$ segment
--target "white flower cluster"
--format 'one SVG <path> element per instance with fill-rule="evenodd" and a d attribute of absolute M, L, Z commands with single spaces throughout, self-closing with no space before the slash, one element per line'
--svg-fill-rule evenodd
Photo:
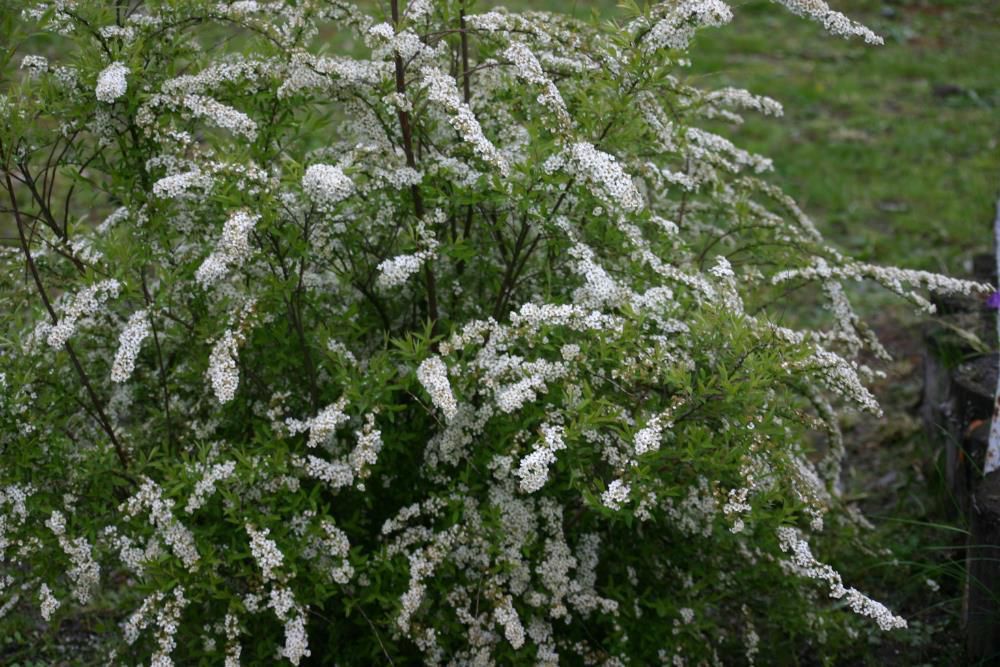
<path fill-rule="evenodd" d="M 417 253 L 400 255 L 384 261 L 377 266 L 379 273 L 377 280 L 378 286 L 383 289 L 390 289 L 402 285 L 413 275 L 419 271 L 424 262 L 434 257 L 433 251 L 424 250 Z"/>
<path fill-rule="evenodd" d="M 167 599 L 157 613 L 156 618 L 157 633 L 156 631 L 157 649 L 150 658 L 150 667 L 173 667 L 174 663 L 170 657 L 176 647 L 175 635 L 179 629 L 181 615 L 188 602 L 184 595 L 184 588 L 179 585 L 173 590 L 173 599 Z"/>
<path fill-rule="evenodd" d="M 813 257 L 810 266 L 780 271 L 772 276 L 772 283 L 777 285 L 796 279 L 811 281 L 848 280 L 858 280 L 871 279 L 891 291 L 907 299 L 929 314 L 934 314 L 935 306 L 915 290 L 907 290 L 907 285 L 919 287 L 935 293 L 949 295 L 967 295 L 986 294 L 994 290 L 991 285 L 958 279 L 926 271 L 887 267 L 852 261 L 844 261 L 832 266 L 822 257 Z"/>
<path fill-rule="evenodd" d="M 178 521 L 173 515 L 172 510 L 174 503 L 172 499 L 164 498 L 162 490 L 158 484 L 151 479 L 144 478 L 139 490 L 120 506 L 119 510 L 132 519 L 145 509 L 149 515 L 149 521 L 161 539 L 171 548 L 175 555 L 189 571 L 194 571 L 200 558 L 192 532 Z"/>
<path fill-rule="evenodd" d="M 550 78 L 546 76 L 539 61 L 528 47 L 520 42 L 512 42 L 502 54 L 514 65 L 515 76 L 532 84 L 543 87 L 543 91 L 536 100 L 555 117 L 557 125 L 560 129 L 567 130 L 571 127 L 572 121 L 560 92 Z"/>
<path fill-rule="evenodd" d="M 157 649 L 151 657 L 151 667 L 172 667 L 174 663 L 170 657 L 176 647 L 175 636 L 179 628 L 180 616 L 189 601 L 185 598 L 183 586 L 177 585 L 173 591 L 173 599 L 169 599 L 162 591 L 157 591 L 147 597 L 136 611 L 123 623 L 123 634 L 127 644 L 134 644 L 142 631 L 155 622 L 156 628 Z"/>
<path fill-rule="evenodd" d="M 808 543 L 802 538 L 796 529 L 788 526 L 781 526 L 777 532 L 779 544 L 782 551 L 791 555 L 791 561 L 786 565 L 793 574 L 825 582 L 829 587 L 830 596 L 835 599 L 846 598 L 848 604 L 855 613 L 875 619 L 881 629 L 886 631 L 894 629 L 907 627 L 906 620 L 893 614 L 882 604 L 869 598 L 853 588 L 845 588 L 840 575 L 832 567 L 816 560 L 812 554 Z"/>
<path fill-rule="evenodd" d="M 435 257 L 439 243 L 435 236 L 431 225 L 443 223 L 446 218 L 445 212 L 436 208 L 429 216 L 422 220 L 418 221 L 415 232 L 416 240 L 419 250 L 411 254 L 403 254 L 381 262 L 377 267 L 379 272 L 376 282 L 380 289 L 389 289 L 402 285 L 414 274 L 418 271 L 423 263 L 432 261 Z"/>
<path fill-rule="evenodd" d="M 319 557 L 327 567 L 326 571 L 332 581 L 341 584 L 347 584 L 354 575 L 354 569 L 348 560 L 350 545 L 347 535 L 330 520 L 323 519 L 320 524 L 322 535 L 313 539 L 302 553 L 307 558 Z"/>
<path fill-rule="evenodd" d="M 374 414 L 370 413 L 365 416 L 365 424 L 361 430 L 355 432 L 357 443 L 355 447 L 350 453 L 348 459 L 355 476 L 362 481 L 370 474 L 370 468 L 375 465 L 383 445 L 380 430 L 376 428 Z"/>
<path fill-rule="evenodd" d="M 195 117 L 206 118 L 219 127 L 252 141 L 256 138 L 258 129 L 256 123 L 246 114 L 207 96 L 199 95 L 187 95 L 182 98 L 182 103 Z"/>
<path fill-rule="evenodd" d="M 278 569 L 283 565 L 285 558 L 275 542 L 268 537 L 270 529 L 257 530 L 252 524 L 246 523 L 245 528 L 251 540 L 250 545 L 252 556 L 260 569 L 265 582 L 273 584 L 270 593 L 268 606 L 284 624 L 285 644 L 278 653 L 287 659 L 294 665 L 298 665 L 303 657 L 310 656 L 304 611 L 296 602 L 291 590 L 282 586 L 275 585 L 279 578 Z"/>
<path fill-rule="evenodd" d="M 311 652 L 308 648 L 308 638 L 306 630 L 306 621 L 304 611 L 297 607 L 293 608 L 295 613 L 279 613 L 277 603 L 271 603 L 280 620 L 284 621 L 285 644 L 280 651 L 280 655 L 286 658 L 294 665 L 298 665 L 304 657 L 310 656 Z"/>
<path fill-rule="evenodd" d="M 242 653 L 242 647 L 239 641 L 240 630 L 238 618 L 233 614 L 227 613 L 224 619 L 223 625 L 226 638 L 225 658 L 224 667 L 240 667 L 240 657 Z"/>
<path fill-rule="evenodd" d="M 486 137 L 479 123 L 469 105 L 462 101 L 454 79 L 434 66 L 426 66 L 421 69 L 421 78 L 430 100 L 442 106 L 448 114 L 450 123 L 463 139 L 471 145 L 477 156 L 497 168 L 501 175 L 505 177 L 509 175 L 510 167 L 506 159 Z"/>
<path fill-rule="evenodd" d="M 800 368 L 814 372 L 819 380 L 831 390 L 856 404 L 862 409 L 877 416 L 882 416 L 882 411 L 877 400 L 864 384 L 859 376 L 857 364 L 849 361 L 835 353 L 816 347 L 812 356 L 800 364 Z"/>
<path fill-rule="evenodd" d="M 765 96 L 755 95 L 744 89 L 726 87 L 708 92 L 701 99 L 713 107 L 728 107 L 742 109 L 750 109 L 766 115 L 778 117 L 783 115 L 783 106 L 775 100 Z M 702 114 L 712 118 L 712 114 Z"/>
<path fill-rule="evenodd" d="M 354 185 L 350 178 L 344 174 L 343 170 L 338 166 L 326 164 L 313 164 L 307 168 L 302 179 L 302 186 L 305 193 L 313 202 L 320 206 L 329 207 L 349 197 L 354 191 Z"/>
<path fill-rule="evenodd" d="M 36 78 L 48 71 L 49 63 L 47 59 L 43 56 L 30 54 L 24 56 L 21 63 L 21 69 L 27 70 L 29 77 Z"/>
<path fill-rule="evenodd" d="M 515 473 L 520 480 L 520 489 L 527 493 L 532 493 L 542 488 L 547 481 L 549 468 L 556 460 L 556 452 L 566 448 L 563 438 L 564 431 L 563 427 L 556 425 L 543 424 L 540 428 L 542 439 L 534 451 L 522 459 Z"/>
<path fill-rule="evenodd" d="M 140 635 L 141 631 L 147 628 L 151 622 L 153 613 L 157 606 L 161 603 L 165 596 L 163 592 L 156 591 L 143 600 L 142 604 L 129 617 L 123 624 L 123 635 L 126 643 L 130 645 L 135 643 Z"/>
<path fill-rule="evenodd" d="M 697 29 L 704 26 L 718 27 L 732 21 L 732 12 L 729 6 L 720 0 L 682 0 L 678 2 L 663 2 L 657 4 L 653 15 L 656 22 L 643 37 L 642 48 L 648 52 L 663 48 L 682 50 L 686 50 Z"/>
<path fill-rule="evenodd" d="M 342 397 L 334 403 L 324 408 L 314 417 L 305 421 L 291 418 L 285 421 L 291 435 L 303 432 L 309 431 L 309 437 L 306 445 L 311 448 L 327 443 L 341 425 L 349 421 L 349 417 L 344 411 L 348 402 L 346 397 Z"/>
<path fill-rule="evenodd" d="M 673 414 L 673 408 L 658 414 L 648 421 L 644 427 L 635 433 L 633 440 L 635 454 L 639 456 L 659 449 L 663 431 L 673 426 L 671 419 Z"/>
<path fill-rule="evenodd" d="M 509 372 L 520 378 L 512 383 L 498 386 L 495 390 L 495 399 L 497 407 L 506 415 L 522 408 L 524 404 L 535 401 L 540 393 L 546 392 L 548 384 L 563 378 L 569 371 L 568 365 L 563 362 L 550 362 L 544 359 L 527 362 L 513 357 L 502 358 L 502 365 L 497 368 L 497 374 Z"/>
<path fill-rule="evenodd" d="M 0 512 L 0 562 L 7 562 L 7 548 L 14 544 L 13 532 L 19 527 L 23 525 L 28 516 L 28 509 L 25 503 L 34 490 L 29 486 L 20 486 L 16 484 L 10 484 L 5 487 L 0 487 L 0 510 L 6 504 L 10 504 L 10 508 Z M 0 373 L 0 389 L 7 390 L 7 384 L 3 373 Z M 0 593 L 5 588 L 4 578 L 0 575 Z"/>
<path fill-rule="evenodd" d="M 211 384 L 216 398 L 220 403 L 225 404 L 234 398 L 239 385 L 240 378 L 237 364 L 239 349 L 246 337 L 240 330 L 227 329 L 215 343 L 209 358 L 209 365 L 206 374 Z"/>
<path fill-rule="evenodd" d="M 403 15 L 411 21 L 417 22 L 428 16 L 432 10 L 432 5 L 430 0 L 410 0 Z"/>
<path fill-rule="evenodd" d="M 350 486 L 354 483 L 354 471 L 349 463 L 341 460 L 333 461 L 328 461 L 312 455 L 308 455 L 304 458 L 295 455 L 291 459 L 292 465 L 303 470 L 307 476 L 324 482 L 334 489 L 344 488 Z"/>
<path fill-rule="evenodd" d="M 208 191 L 213 183 L 212 177 L 197 168 L 165 176 L 157 180 L 153 185 L 153 194 L 159 198 L 170 199 L 188 199 L 196 196 L 190 191 L 195 190 Z"/>
<path fill-rule="evenodd" d="M 712 533 L 714 520 L 718 512 L 718 503 L 706 478 L 700 477 L 697 484 L 689 487 L 687 496 L 676 506 L 672 498 L 665 498 L 662 504 L 665 514 L 674 522 L 674 526 L 684 535 L 709 537 Z"/>
<path fill-rule="evenodd" d="M 121 285 L 117 280 L 110 279 L 99 282 L 83 289 L 70 299 L 63 309 L 63 315 L 55 325 L 47 328 L 47 344 L 54 348 L 62 347 L 75 332 L 79 320 L 96 314 L 102 304 L 110 298 L 118 297 Z"/>
<path fill-rule="evenodd" d="M 42 583 L 39 590 L 40 610 L 41 616 L 46 622 L 50 620 L 52 616 L 59 607 L 61 602 L 53 595 L 47 584 Z"/>
<path fill-rule="evenodd" d="M 241 266 L 251 254 L 250 233 L 261 217 L 257 215 L 252 215 L 245 211 L 237 211 L 230 216 L 224 224 L 221 237 L 215 249 L 203 262 L 198 269 L 195 275 L 196 280 L 203 288 L 207 288 L 222 279 L 232 270 Z"/>
<path fill-rule="evenodd" d="M 423 602 L 427 587 L 424 581 L 433 575 L 437 567 L 444 559 L 455 542 L 458 531 L 456 526 L 434 536 L 433 541 L 428 547 L 416 550 L 408 555 L 409 565 L 409 587 L 400 598 L 400 611 L 396 619 L 396 625 L 403 633 L 410 634 L 412 618 Z"/>
<path fill-rule="evenodd" d="M 795 14 L 811 19 L 823 25 L 824 28 L 832 34 L 847 38 L 854 36 L 861 36 L 868 44 L 883 45 L 883 39 L 868 28 L 850 19 L 845 15 L 830 8 L 824 0 L 771 0 L 784 6 Z"/>
<path fill-rule="evenodd" d="M 72 595 L 81 604 L 89 603 L 95 590 L 100 582 L 100 566 L 93 557 L 91 544 L 84 537 L 78 537 L 71 540 L 66 536 L 65 523 L 65 518 L 61 512 L 54 510 L 45 524 L 57 538 L 62 549 L 69 558 L 72 565 L 67 574 L 72 583 Z"/>
<path fill-rule="evenodd" d="M 569 253 L 576 261 L 572 265 L 573 271 L 584 279 L 585 286 L 574 292 L 573 299 L 575 303 L 596 309 L 621 303 L 629 296 L 629 291 L 623 287 L 613 278 L 609 274 L 597 260 L 592 249 L 585 245 L 578 242 L 571 247 Z"/>
<path fill-rule="evenodd" d="M 631 486 L 619 479 L 615 479 L 609 484 L 607 488 L 602 494 L 601 498 L 604 505 L 616 511 L 621 509 L 623 503 L 627 502 L 631 491 Z"/>
<path fill-rule="evenodd" d="M 127 90 L 127 80 L 128 68 L 123 64 L 119 62 L 114 62 L 103 70 L 98 77 L 95 92 L 96 97 L 99 101 L 110 104 L 114 102 L 125 94 Z"/>
<path fill-rule="evenodd" d="M 119 337 L 119 346 L 112 365 L 111 380 L 118 383 L 127 381 L 134 371 L 135 362 L 143 341 L 150 334 L 150 323 L 147 310 L 139 310 L 131 315 Z"/>
<path fill-rule="evenodd" d="M 440 409 L 447 419 L 451 419 L 456 415 L 458 408 L 448 377 L 448 368 L 440 357 L 434 356 L 423 361 L 417 369 L 417 379 L 430 396 L 433 404 Z"/>
<path fill-rule="evenodd" d="M 203 475 L 198 481 L 185 507 L 185 512 L 190 514 L 203 506 L 208 498 L 214 493 L 217 484 L 228 479 L 234 474 L 236 466 L 235 461 L 228 461 L 224 463 L 218 463 L 207 467 L 199 466 L 203 471 Z"/>
<path fill-rule="evenodd" d="M 691 126 L 684 128 L 683 133 L 687 142 L 686 151 L 690 159 L 703 167 L 709 165 L 716 165 L 730 172 L 735 173 L 745 168 L 753 169 L 757 174 L 773 170 L 773 163 L 770 159 L 746 151 L 737 147 L 729 140 L 717 134 L 706 131 L 700 128 Z"/>
<path fill-rule="evenodd" d="M 582 141 L 571 145 L 565 155 L 567 166 L 570 172 L 597 187 L 598 193 L 607 204 L 620 207 L 629 212 L 639 211 L 644 205 L 643 199 L 630 176 L 626 174 L 614 156 L 599 150 L 589 143 Z"/>
<path fill-rule="evenodd" d="M 128 536 L 119 534 L 118 529 L 114 526 L 107 526 L 104 531 L 104 538 L 111 547 L 118 551 L 119 558 L 124 566 L 133 573 L 140 576 L 144 573 L 146 562 L 160 554 L 159 541 L 154 536 L 149 542 L 145 550 L 134 545 L 134 541 Z"/>
<path fill-rule="evenodd" d="M 267 582 L 277 579 L 276 569 L 280 568 L 284 561 L 284 555 L 278 548 L 276 543 L 268 537 L 270 529 L 257 530 L 252 524 L 246 523 L 245 528 L 251 540 L 250 545 L 251 552 L 256 563 L 261 570 L 263 578 Z"/>
<path fill-rule="evenodd" d="M 501 602 L 494 610 L 494 615 L 497 621 L 504 629 L 505 636 L 514 649 L 519 649 L 524 644 L 525 638 L 525 632 L 519 616 L 516 610 L 513 606 L 510 596 L 503 596 Z"/>

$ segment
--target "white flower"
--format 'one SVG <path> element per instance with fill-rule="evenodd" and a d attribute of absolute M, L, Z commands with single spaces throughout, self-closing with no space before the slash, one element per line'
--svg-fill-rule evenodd
<path fill-rule="evenodd" d="M 832 34 L 847 38 L 853 36 L 861 36 L 868 44 L 883 45 L 883 39 L 865 26 L 830 8 L 828 4 L 822 0 L 774 0 L 796 14 L 813 20 L 823 25 L 824 28 Z"/>
<path fill-rule="evenodd" d="M 223 227 L 222 235 L 214 251 L 202 263 L 196 273 L 195 277 L 199 284 L 206 288 L 221 280 L 232 270 L 241 266 L 251 254 L 250 234 L 260 217 L 259 215 L 252 215 L 244 211 L 237 211 L 228 218 Z"/>
<path fill-rule="evenodd" d="M 429 395 L 433 404 L 441 410 L 448 419 L 453 418 L 457 412 L 457 406 L 448 377 L 448 371 L 447 367 L 440 357 L 435 356 L 427 359 L 421 363 L 417 370 L 417 378 Z"/>
<path fill-rule="evenodd" d="M 728 5 L 720 0 L 681 0 L 675 3 L 658 3 L 654 11 L 656 22 L 643 37 L 642 46 L 647 52 L 662 48 L 686 50 L 697 28 L 703 26 L 720 26 L 732 20 L 732 12 Z"/>
<path fill-rule="evenodd" d="M 127 82 L 126 77 L 128 73 L 127 67 L 119 62 L 115 62 L 104 69 L 98 76 L 95 93 L 98 100 L 107 103 L 112 103 L 124 95 L 127 90 Z"/>
<path fill-rule="evenodd" d="M 45 621 L 49 621 L 53 613 L 59 608 L 60 604 L 59 600 L 55 598 L 47 584 L 42 583 L 39 590 L 40 609 L 42 617 Z"/>
<path fill-rule="evenodd" d="M 30 78 L 36 78 L 47 71 L 49 67 L 48 61 L 44 56 L 28 54 L 23 57 L 21 64 L 21 69 L 27 70 Z"/>
<path fill-rule="evenodd" d="M 111 375 L 112 381 L 120 383 L 126 381 L 131 376 L 142 342 L 150 332 L 150 325 L 147 310 L 140 310 L 133 313 L 119 337 L 119 347 L 112 366 Z"/>
<path fill-rule="evenodd" d="M 69 302 L 64 309 L 63 315 L 55 325 L 49 328 L 47 342 L 51 347 L 56 348 L 62 347 L 76 330 L 78 321 L 97 313 L 101 305 L 107 300 L 118 296 L 121 287 L 117 280 L 109 279 L 87 287 L 81 290 L 74 296 L 70 297 Z"/>
<path fill-rule="evenodd" d="M 66 527 L 65 518 L 60 511 L 53 511 L 45 524 L 57 538 L 61 548 L 69 558 L 72 565 L 67 574 L 73 585 L 72 595 L 81 604 L 86 604 L 90 602 L 93 592 L 99 584 L 100 578 L 100 565 L 94 560 L 90 543 L 83 537 L 70 539 L 65 535 Z"/>
<path fill-rule="evenodd" d="M 196 117 L 203 117 L 208 119 L 218 126 L 252 141 L 256 136 L 258 129 L 256 123 L 247 115 L 210 97 L 199 95 L 187 95 L 182 98 L 182 102 L 191 112 Z"/>
<path fill-rule="evenodd" d="M 630 492 L 630 486 L 618 478 L 610 483 L 608 487 L 602 494 L 602 503 L 606 506 L 614 510 L 619 510 L 624 502 L 628 500 Z"/>
<path fill-rule="evenodd" d="M 514 649 L 519 649 L 524 644 L 525 638 L 525 632 L 516 609 L 513 606 L 510 596 L 504 596 L 502 602 L 494 611 L 494 615 L 498 623 L 504 627 L 505 636 Z"/>
<path fill-rule="evenodd" d="M 572 144 L 568 152 L 568 167 L 575 174 L 589 183 L 597 187 L 597 192 L 608 204 L 617 206 L 632 213 L 643 208 L 643 199 L 631 178 L 624 171 L 614 156 L 597 149 L 590 143 L 582 141 Z"/>
<path fill-rule="evenodd" d="M 334 403 L 327 406 L 314 417 L 304 421 L 292 418 L 285 420 L 291 434 L 297 434 L 308 430 L 310 434 L 307 443 L 308 447 L 313 448 L 327 442 L 335 432 L 337 428 L 348 421 L 350 417 L 343 411 L 349 401 L 343 396 Z"/>
<path fill-rule="evenodd" d="M 274 541 L 268 538 L 270 529 L 257 530 L 252 524 L 248 523 L 244 526 L 251 539 L 250 547 L 253 557 L 261 571 L 265 581 L 271 581 L 277 578 L 276 570 L 281 567 L 284 561 L 284 556 Z"/>
<path fill-rule="evenodd" d="M 185 508 L 185 512 L 190 514 L 203 506 L 207 498 L 213 494 L 218 483 L 227 479 L 234 474 L 236 465 L 234 461 L 228 461 L 224 463 L 214 464 L 206 469 L 202 478 L 197 482 Z"/>
<path fill-rule="evenodd" d="M 846 598 L 847 603 L 855 613 L 873 618 L 882 630 L 888 630 L 907 627 L 906 620 L 893 614 L 882 604 L 870 598 L 853 588 L 845 588 L 840 575 L 832 567 L 817 560 L 812 554 L 808 543 L 802 539 L 798 530 L 788 526 L 781 526 L 777 531 L 779 545 L 782 551 L 790 554 L 792 560 L 781 563 L 790 573 L 824 582 L 829 586 L 829 596 L 835 599 Z"/>
<path fill-rule="evenodd" d="M 156 530 L 159 537 L 168 545 L 189 571 L 193 572 L 200 557 L 195 542 L 193 533 L 176 519 L 172 512 L 174 501 L 164 497 L 161 487 L 153 480 L 145 478 L 139 490 L 118 508 L 132 518 L 145 509 L 149 514 L 149 522 Z"/>
<path fill-rule="evenodd" d="M 327 164 L 314 164 L 307 168 L 302 180 L 303 190 L 309 198 L 317 204 L 327 206 L 335 204 L 349 197 L 354 191 L 354 185 L 350 178 L 346 176 L 340 167 Z"/>
<path fill-rule="evenodd" d="M 239 373 L 237 363 L 239 345 L 243 342 L 243 335 L 227 329 L 215 344 L 210 355 L 209 366 L 207 373 L 217 400 L 223 404 L 228 402 L 234 398 L 239 384 Z"/>
<path fill-rule="evenodd" d="M 548 469 L 556 460 L 555 452 L 565 448 L 566 446 L 563 440 L 563 427 L 545 424 L 541 426 L 542 441 L 532 453 L 522 459 L 515 473 L 520 480 L 520 489 L 527 493 L 535 492 L 543 487 L 548 478 Z"/>
<path fill-rule="evenodd" d="M 399 286 L 406 282 L 412 275 L 419 271 L 425 258 L 423 253 L 400 255 L 382 262 L 378 266 L 379 275 L 376 282 L 380 288 L 387 289 Z"/>
<path fill-rule="evenodd" d="M 467 143 L 471 145 L 474 151 L 480 158 L 496 167 L 502 176 L 507 176 L 511 170 L 507 161 L 485 135 L 479 122 L 468 104 L 462 101 L 457 89 L 456 80 L 435 67 L 425 65 L 420 72 L 423 84 L 431 101 L 442 106 L 448 114 L 450 124 Z"/>

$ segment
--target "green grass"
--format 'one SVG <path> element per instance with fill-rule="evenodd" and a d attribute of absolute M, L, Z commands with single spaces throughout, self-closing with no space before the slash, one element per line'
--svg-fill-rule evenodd
<path fill-rule="evenodd" d="M 690 76 L 703 85 L 734 85 L 775 98 L 786 106 L 784 119 L 752 118 L 730 135 L 739 145 L 774 158 L 777 182 L 814 217 L 831 240 L 858 257 L 871 261 L 959 274 L 974 253 L 988 251 L 992 241 L 991 225 L 1000 178 L 1000 63 L 998 6 L 990 0 L 900 0 L 891 4 L 866 0 L 843 0 L 834 6 L 870 26 L 887 39 L 884 46 L 874 47 L 825 35 L 821 27 L 792 15 L 770 2 L 749 2 L 738 6 L 733 26 L 701 33 L 693 51 Z"/>

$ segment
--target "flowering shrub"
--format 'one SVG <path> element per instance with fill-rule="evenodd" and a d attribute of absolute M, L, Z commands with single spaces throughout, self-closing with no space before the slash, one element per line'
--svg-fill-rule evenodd
<path fill-rule="evenodd" d="M 475 9 L 459 0 L 390 0 L 384 16 L 335 0 L 275 2 L 45 0 L 31 3 L 9 28 L 12 45 L 41 29 L 49 53 L 23 53 L 5 73 L 0 142 L 5 216 L 16 240 L 3 248 L 0 512 L 0 614 L 4 625 L 111 617 L 98 648 L 112 664 L 371 664 L 690 664 L 783 662 L 791 655 L 837 655 L 861 635 L 905 627 L 905 620 L 842 580 L 829 556 L 864 547 L 864 519 L 838 496 L 842 448 L 837 412 L 846 405 L 878 413 L 863 359 L 888 355 L 848 301 L 847 283 L 870 280 L 927 309 L 924 291 L 971 292 L 983 287 L 923 272 L 858 263 L 829 245 L 795 203 L 763 178 L 772 164 L 708 130 L 749 111 L 780 116 L 779 103 L 738 89 L 697 89 L 684 79 L 685 52 L 699 29 L 728 22 L 732 11 L 722 0 L 667 0 L 600 26 L 549 13 Z M 846 37 L 880 38 L 817 0 L 782 0 L 782 4 Z M 819 301 L 829 310 L 825 323 L 809 317 Z"/>

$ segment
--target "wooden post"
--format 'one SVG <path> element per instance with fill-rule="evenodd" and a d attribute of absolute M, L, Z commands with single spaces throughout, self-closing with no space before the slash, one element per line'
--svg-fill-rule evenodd
<path fill-rule="evenodd" d="M 966 580 L 963 608 L 963 622 L 968 664 L 1000 665 L 1000 468 L 983 475 L 991 438 L 1000 444 L 1000 356 L 995 352 L 1000 345 L 1000 327 L 996 310 L 987 308 L 982 298 L 935 298 L 940 316 L 925 328 L 924 392 L 921 413 L 927 433 L 944 448 L 946 481 L 960 515 L 968 521 L 969 531 L 965 552 Z M 974 259 L 974 279 L 997 284 L 997 268 L 1000 261 L 1000 204 L 999 200 L 993 228 L 997 247 L 992 255 L 979 256 Z M 964 332 L 972 333 L 994 353 L 984 354 L 974 347 Z"/>

